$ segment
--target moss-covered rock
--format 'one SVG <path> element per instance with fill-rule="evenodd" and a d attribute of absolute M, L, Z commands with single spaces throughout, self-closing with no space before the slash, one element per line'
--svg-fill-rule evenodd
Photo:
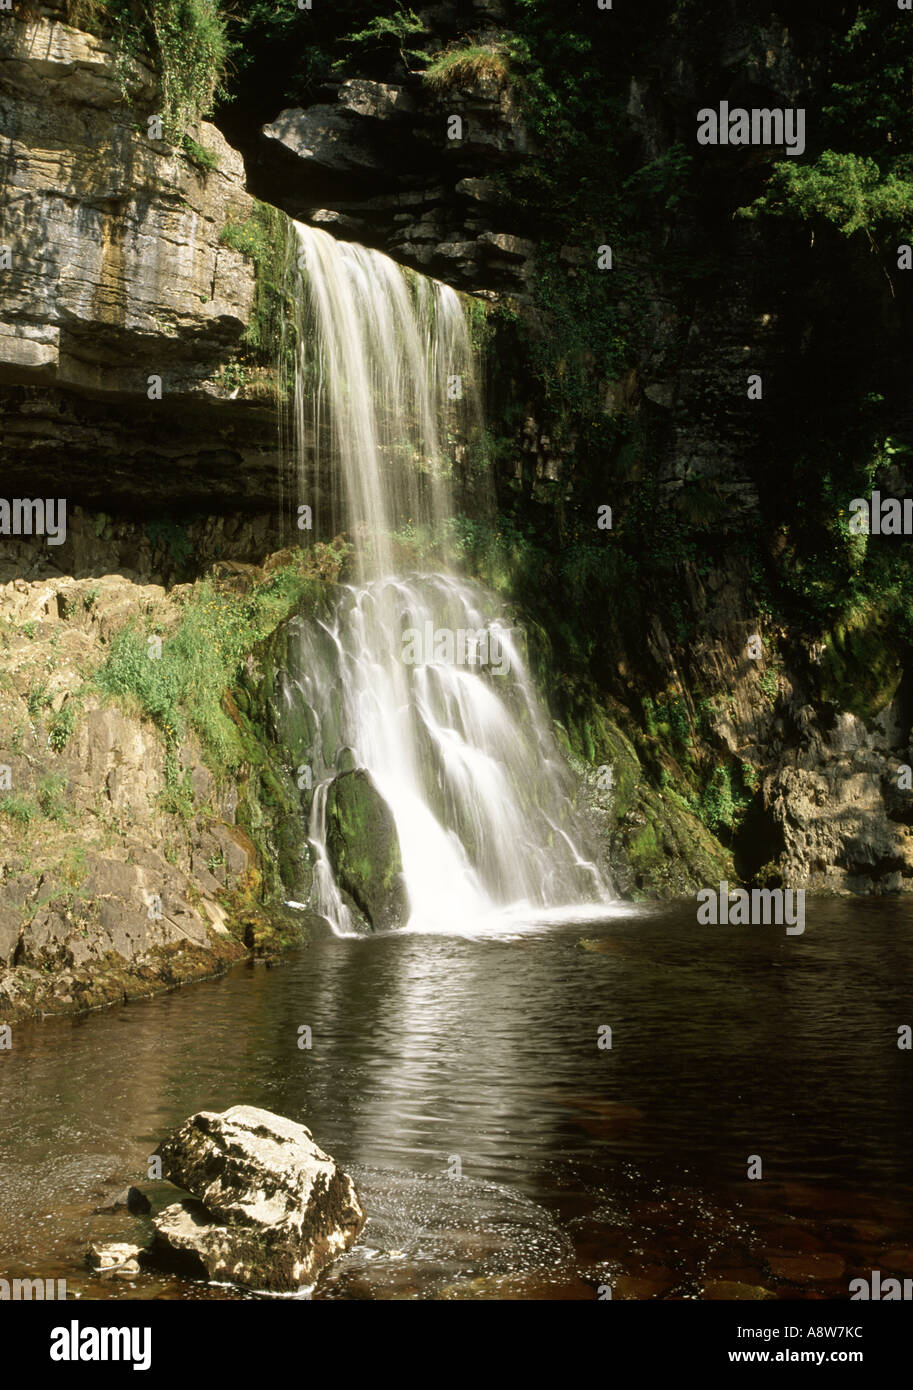
<path fill-rule="evenodd" d="M 387 929 L 402 925 L 408 914 L 408 903 L 402 876 L 401 851 L 393 815 L 365 768 L 339 773 L 328 790 L 326 812 L 326 838 L 327 850 L 338 884 L 353 900 L 372 928 Z"/>
<path fill-rule="evenodd" d="M 670 790 L 658 792 L 644 783 L 636 789 L 634 804 L 618 824 L 612 857 L 617 885 L 629 895 L 667 898 L 692 895 L 698 888 L 737 878 L 729 852 L 723 848 L 699 818 Z"/>
<path fill-rule="evenodd" d="M 820 696 L 839 710 L 847 709 L 862 719 L 871 720 L 891 703 L 900 685 L 903 669 L 895 643 L 891 639 L 891 618 L 883 608 L 873 607 L 854 613 L 849 619 L 834 626 L 825 641 L 820 670 Z"/>
<path fill-rule="evenodd" d="M 618 705 L 604 706 L 590 690 L 579 685 L 566 702 L 566 721 L 555 725 L 557 736 L 574 771 L 582 777 L 582 798 L 603 844 L 605 863 L 617 892 L 631 898 L 667 898 L 690 895 L 698 888 L 727 878 L 734 881 L 736 877 L 730 854 L 672 786 L 670 779 L 662 789 L 655 785 L 632 740 L 620 725 L 626 714 Z"/>

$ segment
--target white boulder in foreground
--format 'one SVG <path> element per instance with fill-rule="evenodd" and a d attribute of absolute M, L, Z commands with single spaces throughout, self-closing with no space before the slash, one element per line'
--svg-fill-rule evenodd
<path fill-rule="evenodd" d="M 314 1142 L 308 1128 L 262 1109 L 237 1105 L 223 1113 L 202 1112 L 192 1117 L 158 1147 L 165 1177 L 194 1197 L 166 1208 L 154 1220 L 159 1255 L 169 1253 L 202 1265 L 210 1278 L 270 1291 L 292 1291 L 313 1282 L 319 1270 L 354 1244 L 366 1219 L 352 1180 Z"/>

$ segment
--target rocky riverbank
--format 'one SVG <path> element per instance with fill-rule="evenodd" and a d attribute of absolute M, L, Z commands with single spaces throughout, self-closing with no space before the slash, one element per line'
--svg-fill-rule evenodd
<path fill-rule="evenodd" d="M 219 972 L 251 953 L 260 955 L 305 938 L 307 914 L 283 907 L 303 868 L 303 832 L 289 771 L 258 721 L 222 692 L 219 660 L 204 671 L 204 658 L 238 638 L 245 594 L 250 606 L 260 595 L 263 609 L 248 630 L 251 683 L 259 689 L 255 650 L 313 584 L 286 554 L 261 568 L 222 562 L 200 583 L 166 586 L 128 569 L 110 574 L 94 563 L 88 541 L 86 563 L 73 574 L 9 580 L 0 587 L 0 728 L 0 1018 L 76 1011 L 151 993 Z M 79 516 L 69 546 L 81 549 Z"/>

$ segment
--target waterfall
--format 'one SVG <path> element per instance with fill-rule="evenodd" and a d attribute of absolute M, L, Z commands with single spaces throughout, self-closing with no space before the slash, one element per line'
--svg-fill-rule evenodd
<path fill-rule="evenodd" d="M 296 223 L 304 291 L 297 300 L 294 444 L 301 488 L 307 481 L 306 443 L 312 448 L 314 458 L 329 463 L 333 485 L 326 499 L 315 493 L 316 506 L 332 535 L 343 530 L 356 537 L 356 572 L 362 580 L 392 572 L 391 531 L 404 526 L 439 529 L 453 514 L 449 436 L 462 431 L 477 406 L 472 353 L 463 308 L 458 294 L 441 283 L 405 270 L 386 256 Z"/>
<path fill-rule="evenodd" d="M 403 269 L 383 255 L 296 223 L 302 273 L 296 301 L 295 448 L 299 497 L 312 490 L 325 533 L 345 532 L 355 542 L 355 583 L 342 586 L 330 617 L 293 620 L 290 662 L 280 681 L 280 697 L 289 715 L 306 715 L 313 782 L 308 831 L 314 865 L 312 903 L 342 935 L 360 929 L 363 907 L 341 882 L 327 828 L 334 783 L 362 768 L 392 819 L 398 848 L 396 895 L 403 908 L 395 924 L 421 930 L 468 931 L 505 912 L 519 918 L 576 904 L 605 905 L 610 896 L 572 802 L 573 782 L 530 681 L 522 637 L 495 596 L 455 572 L 397 573 L 395 534 L 411 527 L 442 533 L 453 516 L 452 465 L 479 402 L 470 339 L 461 296 L 447 286 Z M 317 494 L 307 452 L 329 466 L 328 496 Z"/>

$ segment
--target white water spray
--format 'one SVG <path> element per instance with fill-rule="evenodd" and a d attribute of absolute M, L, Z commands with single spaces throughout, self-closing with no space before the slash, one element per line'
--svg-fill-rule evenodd
<path fill-rule="evenodd" d="M 355 906 L 337 882 L 327 840 L 327 801 L 330 785 L 341 766 L 364 767 L 392 813 L 399 841 L 410 930 L 473 931 L 500 913 L 511 916 L 609 901 L 608 886 L 582 844 L 585 833 L 573 810 L 571 778 L 531 686 L 519 634 L 504 617 L 498 600 L 476 584 L 449 574 L 395 574 L 393 534 L 413 526 L 441 529 L 452 515 L 452 446 L 476 397 L 471 347 L 461 298 L 449 287 L 403 270 L 385 256 L 298 224 L 304 277 L 299 313 L 295 403 L 299 466 L 304 471 L 306 438 L 331 464 L 330 527 L 354 537 L 357 584 L 342 587 L 331 620 L 296 620 L 292 656 L 280 686 L 288 706 L 307 709 L 313 726 L 312 761 L 315 783 L 308 831 L 315 862 L 313 904 L 341 934 L 357 929 Z M 469 634 L 470 641 L 425 645 L 416 657 L 408 633 Z"/>

